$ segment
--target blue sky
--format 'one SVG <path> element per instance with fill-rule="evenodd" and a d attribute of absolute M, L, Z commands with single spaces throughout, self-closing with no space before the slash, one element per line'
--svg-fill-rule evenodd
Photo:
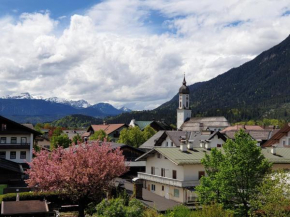
<path fill-rule="evenodd" d="M 169 100 L 176 94 L 180 86 L 185 72 L 188 84 L 208 80 L 217 76 L 254 58 L 261 52 L 270 48 L 285 39 L 290 33 L 290 5 L 289 1 L 257 0 L 147 0 L 106 0 L 100 1 L 80 0 L 0 0 L 0 87 L 0 96 L 11 95 L 17 95 L 23 92 L 28 92 L 37 97 L 58 97 L 73 100 L 85 99 L 92 104 L 100 102 L 108 102 L 117 107 L 126 106 L 134 110 L 152 109 Z"/>
<path fill-rule="evenodd" d="M 42 10 L 49 10 L 53 18 L 57 18 L 63 16 L 67 16 L 71 15 L 75 13 L 82 13 L 82 11 L 89 8 L 95 4 L 99 3 L 101 1 L 93 0 L 0 0 L 0 13 L 3 15 L 12 14 L 31 13 L 38 12 Z"/>

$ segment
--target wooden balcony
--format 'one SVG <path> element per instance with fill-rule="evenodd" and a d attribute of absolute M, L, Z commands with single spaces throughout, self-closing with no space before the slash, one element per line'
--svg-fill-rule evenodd
<path fill-rule="evenodd" d="M 30 149 L 30 143 L 0 143 L 0 149 Z"/>

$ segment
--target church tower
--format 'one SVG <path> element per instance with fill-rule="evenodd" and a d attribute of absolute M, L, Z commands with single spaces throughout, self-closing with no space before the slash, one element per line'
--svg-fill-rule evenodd
<path fill-rule="evenodd" d="M 181 125 L 183 124 L 186 119 L 191 118 L 191 110 L 189 107 L 189 93 L 190 93 L 189 89 L 186 85 L 185 75 L 184 78 L 182 85 L 179 90 L 179 103 L 177 111 L 177 129 L 180 129 Z"/>

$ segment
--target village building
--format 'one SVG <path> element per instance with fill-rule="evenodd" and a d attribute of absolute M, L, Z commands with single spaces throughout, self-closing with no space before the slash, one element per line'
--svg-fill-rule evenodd
<path fill-rule="evenodd" d="M 204 167 L 201 163 L 201 159 L 203 159 L 206 153 L 210 154 L 211 147 L 201 142 L 200 147 L 193 147 L 193 143 L 182 141 L 180 147 L 155 147 L 137 159 L 137 161 L 142 160 L 142 161 L 146 160 L 146 173 L 138 172 L 138 179 L 143 180 L 143 187 L 161 196 L 181 203 L 190 204 L 196 202 L 197 198 L 195 188 L 199 183 L 200 178 L 206 175 Z M 262 153 L 269 162 L 273 163 L 273 170 L 284 169 L 290 170 L 290 148 L 277 148 L 263 148 Z"/>
<path fill-rule="evenodd" d="M 179 99 L 177 111 L 177 128 L 178 130 L 195 132 L 200 131 L 198 132 L 205 131 L 218 131 L 222 130 L 230 125 L 226 118 L 224 117 L 191 117 L 191 111 L 190 107 L 189 98 L 190 91 L 186 84 L 186 83 L 185 76 L 182 85 L 179 90 Z"/>
<path fill-rule="evenodd" d="M 8 119 L 0 115 L 0 175 L 0 183 L 5 192 L 9 188 L 21 187 L 25 187 L 24 178 L 25 180 L 25 171 L 28 167 L 27 162 L 31 162 L 32 158 L 33 150 L 33 146 L 35 137 L 40 135 L 40 133 L 34 130 L 31 126 L 23 125 Z"/>
<path fill-rule="evenodd" d="M 153 121 L 137 121 L 134 119 L 133 118 L 129 124 L 130 127 L 133 127 L 138 126 L 142 132 L 147 126 L 148 126 L 152 127 L 155 131 L 168 130 L 172 130 L 172 127 L 163 120 L 159 121 L 151 120 Z"/>
<path fill-rule="evenodd" d="M 175 131 L 159 131 L 148 140 L 139 147 L 141 149 L 148 151 L 154 148 L 155 147 L 180 147 L 182 137 L 183 138 L 188 137 L 190 142 L 192 143 L 193 147 L 200 147 L 200 142 L 208 143 L 212 147 L 222 147 L 222 146 L 226 141 L 227 140 L 226 136 L 222 134 L 218 131 L 214 132 L 207 131 L 201 132 L 197 131 L 197 132 Z"/>
<path fill-rule="evenodd" d="M 106 122 L 102 123 L 104 124 L 98 125 L 91 125 L 87 130 L 87 132 L 82 134 L 82 138 L 85 140 L 89 138 L 89 136 L 93 135 L 96 131 L 102 130 L 110 137 L 110 141 L 115 142 L 119 139 L 120 134 L 121 130 L 128 128 L 129 127 L 125 124 L 106 124 Z"/>
<path fill-rule="evenodd" d="M 230 126 L 222 130 L 221 133 L 225 135 L 227 137 L 231 139 L 234 139 L 235 134 L 241 129 L 248 133 L 253 139 L 257 141 L 257 145 L 259 146 L 263 146 L 269 139 L 279 131 L 279 129 L 273 128 L 266 128 L 266 129 L 260 126 L 254 125 L 233 125 L 235 126 Z"/>
<path fill-rule="evenodd" d="M 288 123 L 274 134 L 271 138 L 262 145 L 262 147 L 271 147 L 273 146 L 278 148 L 285 147 L 290 148 L 290 123 Z"/>

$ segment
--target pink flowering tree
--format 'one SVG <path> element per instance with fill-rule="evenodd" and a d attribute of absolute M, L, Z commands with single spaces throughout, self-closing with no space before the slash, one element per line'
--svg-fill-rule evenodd
<path fill-rule="evenodd" d="M 128 169 L 125 165 L 124 157 L 119 149 L 111 149 L 110 145 L 105 144 L 101 145 L 97 142 L 90 144 L 83 144 L 65 149 L 61 147 L 55 149 L 51 152 L 43 151 L 35 154 L 36 156 L 30 164 L 30 168 L 27 172 L 29 178 L 26 182 L 28 186 L 34 188 L 39 191 L 52 191 L 62 193 L 64 193 L 79 204 L 79 216 L 84 216 L 84 209 L 88 202 L 92 200 L 100 199 L 110 187 L 113 179 L 125 173 Z"/>

